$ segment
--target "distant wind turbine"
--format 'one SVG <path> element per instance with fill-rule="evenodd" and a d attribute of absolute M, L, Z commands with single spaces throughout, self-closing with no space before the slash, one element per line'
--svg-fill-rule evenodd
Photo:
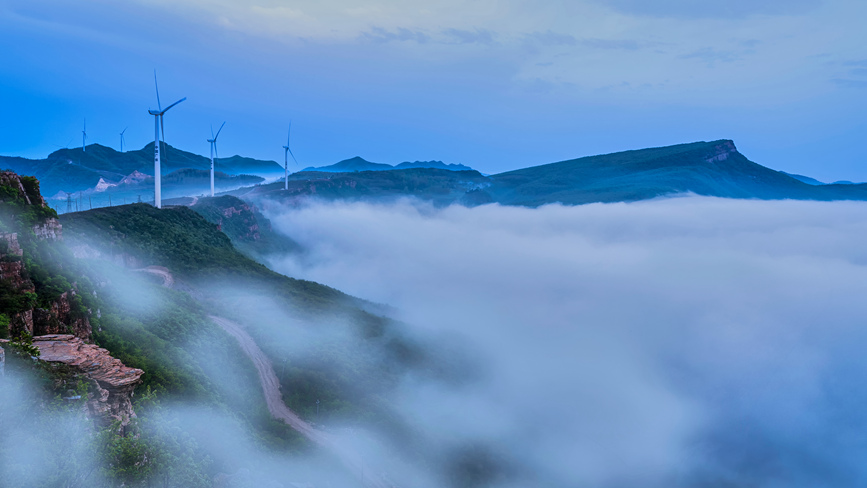
<path fill-rule="evenodd" d="M 291 121 L 289 125 L 289 129 L 287 132 L 287 145 L 283 146 L 284 150 L 284 190 L 288 190 L 288 155 L 292 155 L 294 161 L 298 164 L 296 159 L 292 153 L 289 146 L 291 131 Z"/>
<path fill-rule="evenodd" d="M 211 197 L 215 196 L 214 171 L 214 158 L 217 151 L 216 144 L 218 136 L 225 124 L 225 122 L 222 123 L 215 136 L 212 127 L 211 128 L 212 139 L 207 139 L 210 144 L 210 159 L 211 163 L 210 170 L 210 177 Z"/>
<path fill-rule="evenodd" d="M 123 152 L 124 134 L 128 127 L 126 127 L 120 134 L 120 152 Z"/>
<path fill-rule="evenodd" d="M 174 106 L 181 102 L 186 100 L 186 96 L 170 105 L 166 109 L 162 109 L 159 98 L 156 71 L 154 71 L 156 93 L 158 104 L 158 110 L 154 111 L 149 109 L 147 112 L 155 117 L 155 158 L 154 162 L 155 168 L 155 180 L 154 199 L 156 208 L 161 208 L 161 185 L 160 162 L 160 134 L 162 133 L 164 142 L 164 134 L 163 115 Z"/>
<path fill-rule="evenodd" d="M 83 140 L 82 144 L 82 148 L 83 152 L 86 152 L 86 119 L 85 117 L 82 133 Z"/>

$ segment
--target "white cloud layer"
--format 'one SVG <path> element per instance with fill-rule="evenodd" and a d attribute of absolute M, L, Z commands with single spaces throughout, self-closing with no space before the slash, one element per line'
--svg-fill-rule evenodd
<path fill-rule="evenodd" d="M 532 478 L 534 486 L 693 486 L 697 485 L 768 486 L 860 486 L 867 478 L 862 460 L 867 451 L 867 416 L 864 412 L 867 333 L 862 324 L 867 313 L 867 254 L 862 241 L 867 232 L 867 204 L 851 202 L 738 201 L 693 197 L 636 203 L 530 209 L 493 206 L 436 210 L 406 202 L 392 206 L 327 204 L 271 214 L 274 224 L 310 249 L 306 255 L 279 260 L 276 268 L 291 275 L 319 281 L 362 297 L 396 306 L 413 333 L 432 341 L 441 338 L 462 342 L 482 367 L 460 388 L 408 378 L 395 403 L 435 443 L 444 446 L 485 444 L 508 461 L 520 486 Z"/>

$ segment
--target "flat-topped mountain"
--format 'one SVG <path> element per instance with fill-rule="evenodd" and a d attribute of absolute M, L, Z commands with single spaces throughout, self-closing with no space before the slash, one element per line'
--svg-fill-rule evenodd
<path fill-rule="evenodd" d="M 557 202 L 568 204 L 641 200 L 659 196 L 686 193 L 731 198 L 837 200 L 842 199 L 867 199 L 867 185 L 810 185 L 785 173 L 773 170 L 753 162 L 740 153 L 731 139 L 709 142 L 700 142 L 587 157 L 516 170 L 491 176 L 492 184 L 487 190 L 493 200 L 503 204 L 533 206 Z"/>

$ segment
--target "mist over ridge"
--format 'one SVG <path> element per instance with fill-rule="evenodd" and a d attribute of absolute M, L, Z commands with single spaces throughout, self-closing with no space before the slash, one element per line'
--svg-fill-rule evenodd
<path fill-rule="evenodd" d="M 624 204 L 550 205 L 532 209 L 486 205 L 472 209 L 456 206 L 440 209 L 408 200 L 386 205 L 330 203 L 268 213 L 275 227 L 309 249 L 305 255 L 272 261 L 276 270 L 397 307 L 400 318 L 426 340 L 460 341 L 484 367 L 481 377 L 460 389 L 407 379 L 399 395 L 399 407 L 443 443 L 459 440 L 497 447 L 522 476 L 540 486 L 690 486 L 725 483 L 734 486 L 812 486 L 833 479 L 836 486 L 859 486 L 867 475 L 859 460 L 867 451 L 867 444 L 858 434 L 867 423 L 860 401 L 867 392 L 860 380 L 867 366 L 860 352 L 867 344 L 863 323 L 867 253 L 859 243 L 867 228 L 863 202 L 762 201 L 689 197 Z"/>

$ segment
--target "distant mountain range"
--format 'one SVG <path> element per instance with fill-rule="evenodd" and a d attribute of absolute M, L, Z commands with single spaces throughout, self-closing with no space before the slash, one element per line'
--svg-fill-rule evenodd
<path fill-rule="evenodd" d="M 284 199 L 310 198 L 356 200 L 387 199 L 411 196 L 431 201 L 439 205 L 458 203 L 469 205 L 492 203 L 533 207 L 550 203 L 575 204 L 640 200 L 686 193 L 731 198 L 835 200 L 867 200 L 867 184 L 834 184 L 808 183 L 783 172 L 773 170 L 752 162 L 739 152 L 731 139 L 621 152 L 575 159 L 486 176 L 474 171 L 449 171 L 433 168 L 419 168 L 389 171 L 364 171 L 349 173 L 300 172 L 292 176 L 288 191 L 283 190 L 282 184 L 264 185 L 243 192 L 249 196 L 264 195 Z"/>
<path fill-rule="evenodd" d="M 599 155 L 535 166 L 493 175 L 484 175 L 466 166 L 435 161 L 402 163 L 395 166 L 371 162 L 357 156 L 329 166 L 305 169 L 290 175 L 288 192 L 282 181 L 261 186 L 262 178 L 239 175 L 283 176 L 283 168 L 274 161 L 263 161 L 237 156 L 217 160 L 218 186 L 233 195 L 267 196 L 279 199 L 376 200 L 415 197 L 441 205 L 458 203 L 470 206 L 491 203 L 532 207 L 551 203 L 576 204 L 603 202 L 633 201 L 686 193 L 731 198 L 836 200 L 867 200 L 867 185 L 844 182 L 825 184 L 812 178 L 776 171 L 753 162 L 738 151 L 732 140 L 717 140 Z M 95 143 L 84 152 L 79 149 L 63 149 L 42 160 L 0 157 L 0 167 L 35 176 L 41 181 L 43 194 L 54 195 L 61 190 L 70 193 L 88 189 L 93 195 L 93 202 L 100 206 L 97 196 L 127 190 L 122 201 L 147 200 L 150 196 L 146 188 L 153 171 L 153 145 L 149 144 L 140 150 L 121 153 Z M 207 158 L 169 147 L 164 153 L 164 196 L 168 198 L 201 195 L 207 190 L 209 162 Z"/>
<path fill-rule="evenodd" d="M 141 149 L 123 152 L 97 144 L 88 145 L 85 152 L 81 148 L 61 149 L 52 153 L 45 159 L 31 159 L 0 156 L 0 168 L 12 170 L 20 174 L 36 176 L 41 182 L 43 195 L 51 196 L 60 191 L 75 192 L 94 188 L 102 178 L 107 183 L 118 183 L 124 178 L 135 172 L 153 176 L 154 164 L 154 144 L 150 143 Z M 238 175 L 245 174 L 265 176 L 283 174 L 283 167 L 274 161 L 265 161 L 237 156 L 215 159 L 215 169 L 228 175 Z M 161 172 L 165 174 L 184 169 L 210 170 L 210 160 L 206 157 L 180 150 L 166 144 L 161 152 Z"/>
<path fill-rule="evenodd" d="M 440 161 L 426 161 L 404 162 L 394 166 L 387 164 L 371 162 L 357 156 L 355 157 L 341 161 L 332 165 L 320 167 L 309 167 L 302 170 L 306 172 L 308 171 L 336 173 L 341 172 L 384 171 L 399 169 L 428 168 L 440 169 L 452 171 L 460 171 L 473 170 L 469 167 L 461 164 L 447 164 Z"/>

